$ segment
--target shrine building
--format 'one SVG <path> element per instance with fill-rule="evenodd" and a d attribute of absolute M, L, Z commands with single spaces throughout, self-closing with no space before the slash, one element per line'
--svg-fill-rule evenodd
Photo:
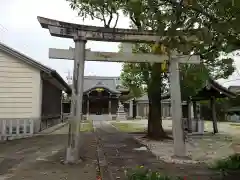
<path fill-rule="evenodd" d="M 127 95 L 129 92 L 129 90 L 121 85 L 121 82 L 119 77 L 110 77 L 90 76 L 85 76 L 84 78 L 84 82 L 83 103 L 83 107 L 82 109 L 84 117 L 87 118 L 90 116 L 102 115 L 105 119 L 115 119 L 117 114 L 119 102 L 123 102 L 124 100 L 124 95 Z M 63 111 L 66 112 L 70 112 L 70 100 L 64 102 L 63 107 Z"/>

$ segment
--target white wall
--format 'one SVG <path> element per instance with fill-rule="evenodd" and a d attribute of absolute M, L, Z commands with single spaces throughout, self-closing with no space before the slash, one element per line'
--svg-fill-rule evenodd
<path fill-rule="evenodd" d="M 29 118 L 39 120 L 41 113 L 41 95 L 42 91 L 41 82 L 40 71 L 13 57 L 5 53 L 0 51 L 0 119 L 15 118 Z"/>

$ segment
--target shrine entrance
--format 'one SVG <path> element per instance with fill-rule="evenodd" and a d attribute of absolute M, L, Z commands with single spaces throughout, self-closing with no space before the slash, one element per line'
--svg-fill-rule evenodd
<path fill-rule="evenodd" d="M 89 114 L 97 114 L 95 115 L 109 114 L 109 100 L 107 99 L 95 98 L 97 99 L 92 98 L 94 99 L 90 99 L 89 102 Z"/>
<path fill-rule="evenodd" d="M 90 89 L 84 92 L 84 101 L 83 110 L 84 114 L 91 115 L 109 115 L 116 114 L 117 110 L 117 108 L 120 92 L 119 93 L 112 90 L 106 87 L 105 86 L 105 85 L 100 82 L 94 86 Z"/>

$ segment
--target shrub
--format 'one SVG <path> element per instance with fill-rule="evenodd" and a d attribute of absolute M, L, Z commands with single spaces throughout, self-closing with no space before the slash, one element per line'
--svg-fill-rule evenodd
<path fill-rule="evenodd" d="M 232 155 L 226 158 L 226 159 L 219 160 L 210 168 L 217 170 L 225 171 L 230 170 L 239 170 L 240 172 L 240 154 L 236 154 Z"/>
<path fill-rule="evenodd" d="M 183 180 L 183 178 L 179 177 L 172 177 L 161 174 L 159 172 L 155 172 L 148 169 L 146 169 L 142 166 L 141 166 L 136 169 L 128 171 L 125 172 L 125 176 L 126 175 L 128 180 Z"/>

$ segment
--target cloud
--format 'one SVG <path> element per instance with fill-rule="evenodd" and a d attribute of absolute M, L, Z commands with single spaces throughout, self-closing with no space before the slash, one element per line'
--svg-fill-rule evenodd
<path fill-rule="evenodd" d="M 103 25 L 101 21 L 87 19 L 83 22 L 81 18 L 77 16 L 77 12 L 75 12 L 70 8 L 68 3 L 64 0 L 43 0 L 39 1 L 27 0 L 1 0 L 0 13 L 1 11 L 0 24 L 0 41 L 44 64 L 57 70 L 61 75 L 65 77 L 68 70 L 72 70 L 74 62 L 65 60 L 53 60 L 48 58 L 48 48 L 67 48 L 74 45 L 73 40 L 54 37 L 51 37 L 47 29 L 42 29 L 37 19 L 37 16 L 41 16 L 64 21 L 99 26 Z M 86 62 L 85 73 L 87 76 L 90 72 L 97 75 L 108 76 L 119 76 L 121 69 L 121 64 L 117 63 L 89 62 Z M 87 41 L 86 47 L 96 51 L 107 51 L 114 52 L 118 51 L 118 43 Z M 127 28 L 129 24 L 126 18 L 120 18 L 118 26 Z"/>

